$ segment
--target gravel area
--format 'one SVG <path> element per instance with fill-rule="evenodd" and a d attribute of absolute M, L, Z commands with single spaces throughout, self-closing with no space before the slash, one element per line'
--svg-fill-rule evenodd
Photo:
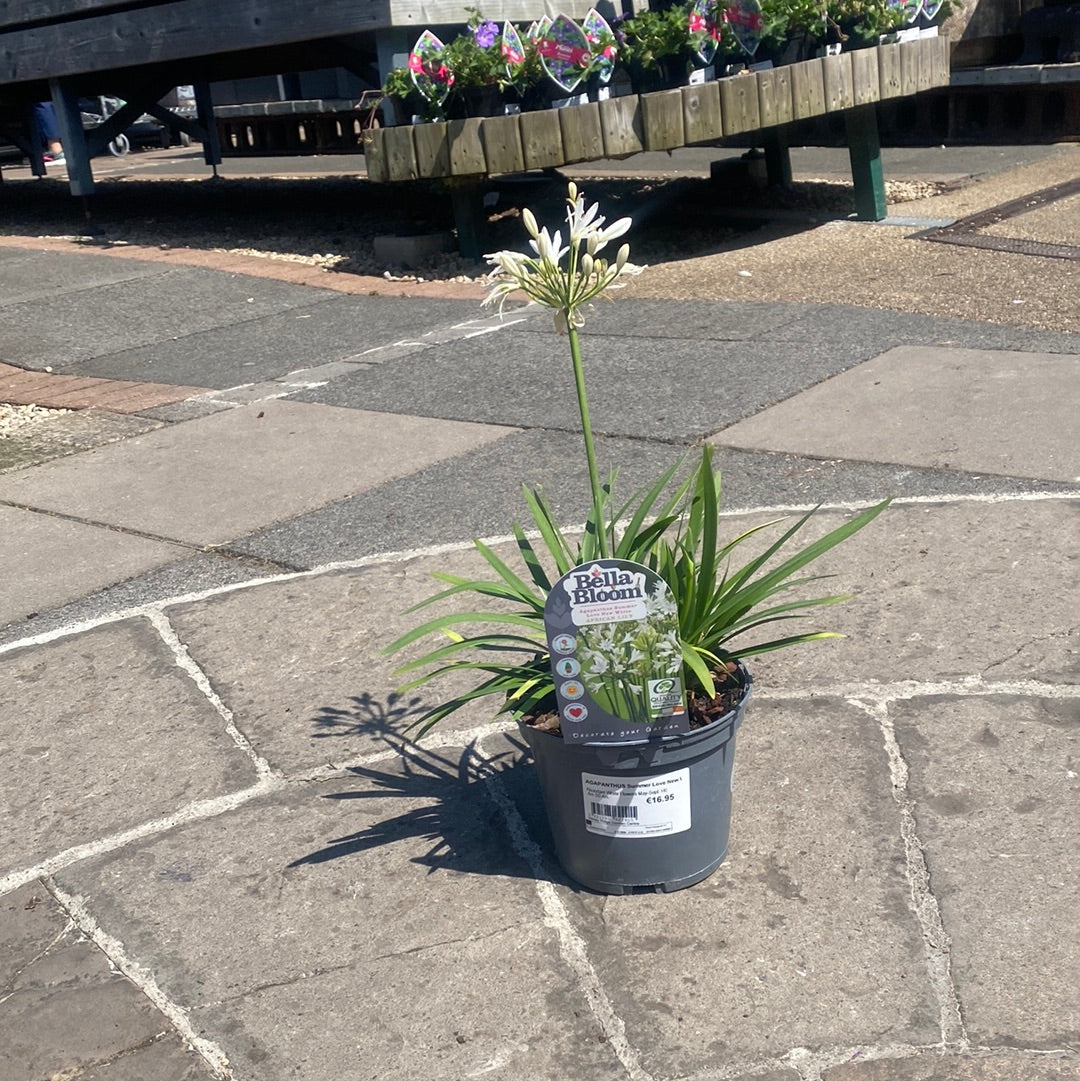
<path fill-rule="evenodd" d="M 45 408 L 33 404 L 25 405 L 16 405 L 0 402 L 0 439 L 9 439 L 16 435 L 21 436 L 33 434 L 34 429 L 46 425 L 57 417 L 69 414 L 70 410 Z"/>
<path fill-rule="evenodd" d="M 422 184 L 391 189 L 351 177 L 317 177 L 304 179 L 248 178 L 219 182 L 183 180 L 104 180 L 99 183 L 88 224 L 60 181 L 48 185 L 12 186 L 8 205 L 13 211 L 0 226 L 0 236 L 51 238 L 98 245 L 181 248 L 305 265 L 331 272 L 406 280 L 476 281 L 487 268 L 452 253 L 437 255 L 414 268 L 388 265 L 375 257 L 375 237 L 382 235 L 450 232 L 454 225 L 445 191 Z M 622 177 L 585 180 L 581 185 L 591 200 L 600 200 L 610 216 L 635 216 L 635 254 L 654 263 L 710 250 L 719 237 L 732 237 L 756 228 L 754 221 L 731 225 L 724 220 L 732 213 L 793 211 L 834 216 L 853 213 L 852 184 L 825 180 L 800 181 L 789 191 L 725 189 L 719 206 L 716 189 L 705 179 Z M 497 199 L 490 216 L 493 248 L 521 246 L 525 235 L 519 223 L 521 207 L 530 206 L 541 220 L 560 221 L 566 184 L 561 177 L 541 177 L 495 184 Z M 944 189 L 944 184 L 887 182 L 890 205 L 927 197 Z M 712 223 L 707 236 L 699 227 L 706 219 Z"/>

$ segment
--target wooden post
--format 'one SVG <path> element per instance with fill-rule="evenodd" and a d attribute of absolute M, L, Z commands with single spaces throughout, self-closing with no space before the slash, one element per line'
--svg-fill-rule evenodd
<path fill-rule="evenodd" d="M 481 126 L 481 138 L 484 148 L 486 172 L 490 174 L 511 173 L 520 173 L 525 169 L 522 143 L 518 115 L 485 118 Z"/>
<path fill-rule="evenodd" d="M 387 179 L 391 181 L 404 181 L 417 179 L 417 164 L 413 138 L 414 130 L 412 126 L 399 126 L 381 129 L 386 165 Z"/>
<path fill-rule="evenodd" d="M 880 78 L 878 52 L 877 48 L 855 49 L 851 54 L 851 63 L 854 105 L 864 105 L 874 103 L 880 99 Z"/>
<path fill-rule="evenodd" d="M 452 181 L 450 187 L 451 203 L 458 236 L 459 251 L 463 258 L 481 261 L 488 245 L 488 227 L 486 210 L 483 204 L 484 186 L 480 181 Z"/>
<path fill-rule="evenodd" d="M 787 66 L 756 72 L 759 100 L 759 121 L 763 129 L 789 123 L 794 119 L 791 76 Z"/>
<path fill-rule="evenodd" d="M 721 109 L 725 136 L 753 131 L 760 127 L 760 116 L 758 86 L 755 74 L 751 73 L 724 78 L 718 81 L 721 103 Z"/>
<path fill-rule="evenodd" d="M 565 156 L 565 164 L 598 159 L 604 157 L 604 142 L 599 103 L 591 103 L 582 105 L 562 108 L 554 111 L 558 116 Z"/>
<path fill-rule="evenodd" d="M 389 128 L 380 128 L 372 131 L 372 138 L 366 147 L 364 157 L 368 181 L 379 183 L 389 181 L 389 172 L 386 152 L 385 133 Z"/>
<path fill-rule="evenodd" d="M 686 87 L 681 90 L 685 139 L 687 144 L 706 142 L 722 137 L 723 130 L 719 88 L 718 83 L 714 80 Z"/>
<path fill-rule="evenodd" d="M 601 125 L 605 157 L 617 158 L 645 150 L 640 98 L 633 94 L 620 97 L 612 98 L 599 102 Z"/>
<path fill-rule="evenodd" d="M 882 100 L 898 97 L 902 92 L 900 51 L 901 45 L 893 43 L 878 47 L 879 95 Z"/>
<path fill-rule="evenodd" d="M 444 177 L 450 175 L 450 152 L 446 123 L 426 123 L 408 126 L 412 136 L 418 177 L 423 178 Z"/>
<path fill-rule="evenodd" d="M 842 111 L 852 108 L 855 104 L 852 76 L 851 53 L 842 53 L 822 58 L 820 62 L 822 67 L 825 97 L 825 112 Z"/>
<path fill-rule="evenodd" d="M 523 113 L 520 117 L 520 131 L 525 169 L 530 170 L 561 166 L 566 162 L 567 157 L 563 147 L 563 141 L 560 123 L 560 113 L 570 111 L 549 109 Z"/>
<path fill-rule="evenodd" d="M 469 118 L 449 121 L 446 126 L 449 145 L 450 165 L 451 175 L 479 175 L 485 172 L 486 165 L 483 144 L 479 133 L 484 118 Z"/>
<path fill-rule="evenodd" d="M 793 115 L 796 120 L 814 118 L 825 113 L 824 73 L 821 59 L 817 59 L 793 64 L 791 74 L 793 105 Z"/>
<path fill-rule="evenodd" d="M 844 112 L 855 199 L 856 217 L 863 221 L 879 221 L 885 218 L 887 213 L 876 111 L 875 105 L 863 105 Z"/>
<path fill-rule="evenodd" d="M 652 151 L 668 150 L 685 145 L 685 139 L 683 117 L 683 101 L 680 89 L 673 89 L 640 96 L 642 122 L 645 149 Z"/>

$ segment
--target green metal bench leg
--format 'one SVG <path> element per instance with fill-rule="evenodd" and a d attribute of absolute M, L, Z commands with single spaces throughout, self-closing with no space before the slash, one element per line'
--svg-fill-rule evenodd
<path fill-rule="evenodd" d="M 489 247 L 489 234 L 486 211 L 483 204 L 484 186 L 479 183 L 452 183 L 450 189 L 452 209 L 458 236 L 459 251 L 463 258 L 480 261 Z"/>
<path fill-rule="evenodd" d="M 766 163 L 767 181 L 769 186 L 790 189 L 792 185 L 792 171 L 789 147 L 785 130 L 780 128 L 772 128 L 763 131 L 763 146 Z"/>
<path fill-rule="evenodd" d="M 213 167 L 216 176 L 216 166 L 222 162 L 222 154 L 213 107 L 209 83 L 204 80 L 193 83 L 198 124 L 203 130 L 203 154 L 205 163 Z"/>
<path fill-rule="evenodd" d="M 78 103 L 78 96 L 69 80 L 53 78 L 49 80 L 50 93 L 56 114 L 65 159 L 70 193 L 75 196 L 87 196 L 93 193 L 94 183 L 90 162 L 89 149 Z"/>
<path fill-rule="evenodd" d="M 854 189 L 856 216 L 859 221 L 879 221 L 885 218 L 887 213 L 884 181 L 882 168 L 876 107 L 870 103 L 844 112 L 845 124 Z"/>

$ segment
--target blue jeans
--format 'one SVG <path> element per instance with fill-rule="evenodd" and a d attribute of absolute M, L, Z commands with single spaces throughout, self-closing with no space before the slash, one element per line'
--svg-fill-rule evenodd
<path fill-rule="evenodd" d="M 60 142 L 59 128 L 54 107 L 51 101 L 43 101 L 34 104 L 34 115 L 37 121 L 41 135 L 46 147 L 52 143 Z"/>

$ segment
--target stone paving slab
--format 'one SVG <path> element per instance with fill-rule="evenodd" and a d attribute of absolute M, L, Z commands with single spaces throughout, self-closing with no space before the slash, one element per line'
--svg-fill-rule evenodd
<path fill-rule="evenodd" d="M 441 690 L 422 688 L 399 696 L 398 689 L 412 677 L 394 671 L 421 648 L 386 657 L 381 651 L 398 637 L 441 610 L 404 616 L 402 612 L 443 588 L 430 574 L 435 569 L 469 576 L 480 574 L 480 557 L 468 550 L 436 557 L 381 564 L 353 571 L 290 579 L 169 608 L 166 614 L 193 659 L 205 672 L 256 751 L 286 775 L 302 774 L 327 765 L 340 765 L 383 748 L 385 735 L 396 732 L 441 700 L 440 694 L 472 687 L 472 678 L 446 680 Z M 475 703 L 442 724 L 444 729 L 466 728 L 492 721 L 501 703 L 493 699 Z M 426 649 L 441 644 L 433 637 Z"/>
<path fill-rule="evenodd" d="M 0 871 L 9 873 L 37 865 L 67 849 L 86 844 L 169 813 L 190 802 L 225 795 L 256 783 L 254 764 L 226 733 L 225 724 L 148 622 L 136 618 L 52 643 L 7 653 L 0 668 L 0 696 L 10 723 L 0 733 L 0 836 Z"/>
<path fill-rule="evenodd" d="M 662 339 L 692 339 L 704 342 L 727 341 L 749 341 L 773 335 L 802 316 L 802 305 L 776 303 L 726 302 L 722 303 L 665 301 L 633 298 L 629 303 L 617 296 L 614 304 L 596 302 L 588 309 L 582 339 L 587 350 L 593 337 Z M 538 313 L 538 317 L 530 319 L 520 329 L 548 335 L 552 333 L 551 316 Z M 508 304 L 505 310 L 507 319 L 519 313 Z"/>
<path fill-rule="evenodd" d="M 946 929 L 952 940 L 952 973 L 969 1039 L 981 1046 L 1024 1046 L 1049 1050 L 1076 1047 L 1080 1036 L 1080 998 L 1062 994 L 1058 976 L 1080 971 L 1080 886 L 1066 850 L 1080 820 L 1080 701 L 1002 696 L 973 699 L 921 698 L 890 704 L 889 712 L 910 771 L 909 789 L 919 832 Z"/>
<path fill-rule="evenodd" d="M 1080 482 L 1080 424 L 1074 404 L 1080 394 L 1080 370 L 1073 355 L 912 347 L 897 347 L 726 430 L 719 438 L 726 445 L 821 456 Z"/>
<path fill-rule="evenodd" d="M 702 342 L 693 338 L 667 340 L 662 351 L 651 341 L 590 335 L 583 343 L 592 425 L 597 434 L 627 435 L 639 438 L 686 441 L 717 430 L 869 358 L 876 350 L 872 341 L 820 345 L 809 341 L 776 343 L 765 350 L 739 342 Z M 365 370 L 296 396 L 297 400 L 445 418 L 578 431 L 580 423 L 566 341 L 557 337 L 512 328 L 484 337 L 455 342 L 384 367 Z"/>
<path fill-rule="evenodd" d="M 207 329 L 248 322 L 266 316 L 319 303 L 325 295 L 317 290 L 262 279 L 187 268 L 131 278 L 77 291 L 61 292 L 49 301 L 50 321 L 42 321 L 40 300 L 6 304 L 4 310 L 5 319 L 0 328 L 0 353 L 7 361 L 27 368 L 65 370 L 78 361 L 142 346 L 171 337 L 181 338 Z"/>
<path fill-rule="evenodd" d="M 533 428 L 418 472 L 231 542 L 229 550 L 304 568 L 386 552 L 405 551 L 476 537 L 507 535 L 514 521 L 528 520 L 521 485 L 540 486 L 568 529 L 585 521 L 591 501 L 580 437 Z M 878 463 L 848 462 L 717 446 L 713 463 L 722 473 L 724 506 L 736 511 L 752 507 L 864 502 L 888 498 L 995 494 L 1054 489 L 1072 491 L 1072 486 L 1024 478 L 974 476 L 949 470 L 932 470 Z M 626 438 L 598 438 L 596 446 L 601 475 L 618 468 L 616 495 L 627 500 L 686 454 L 690 463 L 699 461 L 698 451 L 653 440 Z"/>
<path fill-rule="evenodd" d="M 445 767 L 432 772 L 390 757 L 375 766 L 383 783 L 360 775 L 284 790 L 247 804 L 224 817 L 192 824 L 57 874 L 60 889 L 75 894 L 134 961 L 151 962 L 160 989 L 187 1012 L 200 1034 L 221 1047 L 237 1075 L 267 1081 L 330 1081 L 350 1077 L 461 1079 L 474 1075 L 510 1080 L 524 1076 L 614 1078 L 625 1076 L 571 972 L 561 959 L 557 932 L 546 923 L 527 867 L 511 849 L 470 751 L 444 751 Z M 311 859 L 331 840 L 351 841 L 329 859 Z"/>
<path fill-rule="evenodd" d="M 0 623 L 0 645 L 61 631 L 74 625 L 94 622 L 108 616 L 183 596 L 200 593 L 281 573 L 280 568 L 258 560 L 222 554 L 217 550 L 193 553 L 185 548 L 179 558 L 131 577 L 127 577 L 84 593 L 82 588 L 73 589 L 76 598 L 56 607 L 42 607 L 34 616 L 6 624 Z"/>
<path fill-rule="evenodd" d="M 295 566 L 309 567 L 381 553 L 407 551 L 480 537 L 508 536 L 515 522 L 532 525 L 522 491 L 523 485 L 541 487 L 567 529 L 585 521 L 590 503 L 589 484 L 580 434 L 532 430 L 512 434 L 426 469 L 232 542 L 230 549 Z M 618 468 L 616 494 L 626 499 L 652 481 L 681 457 L 685 449 L 650 440 L 600 438 L 595 441 L 600 471 L 606 478 L 611 468 Z"/>
<path fill-rule="evenodd" d="M 60 295 L 71 293 L 89 293 L 102 286 L 115 285 L 142 279 L 151 280 L 164 272 L 160 264 L 132 259 L 121 260 L 94 258 L 91 253 L 0 248 L 0 306 L 11 306 L 30 302 L 53 301 Z M 39 326 L 33 325 L 26 328 L 31 336 L 38 332 Z"/>
<path fill-rule="evenodd" d="M 935 1043 L 940 1037 L 939 1007 L 926 974 L 923 939 L 913 911 L 887 757 L 876 723 L 864 712 L 833 698 L 808 701 L 752 702 L 736 744 L 731 847 L 727 862 L 709 879 L 688 891 L 619 898 L 577 892 L 568 904 L 590 945 L 592 960 L 651 1077 L 684 1077 L 716 1067 L 778 1058 L 797 1046 L 814 1053 L 835 1046 Z"/>
<path fill-rule="evenodd" d="M 308 289 L 314 302 L 280 312 L 265 313 L 257 320 L 216 327 L 80 361 L 65 370 L 110 378 L 190 383 L 221 389 L 272 378 L 303 368 L 358 355 L 384 342 L 406 337 L 416 339 L 432 328 L 481 315 L 478 305 L 449 300 L 341 296 Z"/>
<path fill-rule="evenodd" d="M 815 304 L 802 306 L 799 316 L 770 331 L 769 338 L 781 341 L 803 341 L 832 342 L 839 346 L 847 346 L 870 337 L 878 344 L 878 353 L 899 345 L 957 347 L 961 346 L 972 349 L 1080 353 L 1080 334 L 1071 333 L 885 310 L 872 310 L 844 305 Z"/>
<path fill-rule="evenodd" d="M 140 990 L 109 965 L 105 956 L 79 932 L 41 884 L 33 883 L 5 895 L 0 902 L 0 941 L 5 962 L 0 985 L 0 1075 L 7 1081 L 28 1081 L 73 1077 L 103 1081 L 144 1081 L 149 1077 L 171 1081 L 210 1081 L 211 1075 L 203 1059 L 184 1047 L 169 1023 Z"/>
<path fill-rule="evenodd" d="M 928 682 L 976 677 L 993 683 L 1032 680 L 1069 686 L 1076 679 L 1075 602 L 1079 587 L 1076 568 L 1061 559 L 1061 537 L 1076 536 L 1077 501 L 1063 500 L 894 505 L 862 531 L 813 565 L 817 573 L 837 575 L 818 584 L 818 593 L 854 593 L 851 602 L 819 611 L 806 625 L 847 634 L 846 641 L 813 643 L 754 658 L 754 670 L 762 685 L 779 691 L 859 684 L 867 687 L 909 680 Z M 822 514 L 817 525 L 805 531 L 808 541 L 840 521 L 834 514 Z"/>
<path fill-rule="evenodd" d="M 507 436 L 513 429 L 461 423 L 438 424 L 414 418 L 313 406 L 284 401 L 270 401 L 216 414 L 25 471 L 0 477 L 0 497 L 39 508 L 194 544 L 220 544 L 254 530 Z"/>
<path fill-rule="evenodd" d="M 1075 1056 L 1039 1056 L 1021 1053 L 962 1056 L 937 1052 L 930 1052 L 908 1058 L 885 1058 L 869 1061 L 846 1063 L 824 1070 L 823 1081 L 1022 1081 L 1075 1081 L 1080 1075 L 1080 1064 Z"/>
<path fill-rule="evenodd" d="M 0 626 L 26 620 L 39 613 L 62 605 L 108 585 L 128 579 L 183 558 L 188 551 L 175 544 L 117 532 L 46 514 L 0 505 L 0 532 L 4 539 L 4 558 L 18 564 L 19 573 L 4 575 L 4 587 L 0 594 Z"/>

